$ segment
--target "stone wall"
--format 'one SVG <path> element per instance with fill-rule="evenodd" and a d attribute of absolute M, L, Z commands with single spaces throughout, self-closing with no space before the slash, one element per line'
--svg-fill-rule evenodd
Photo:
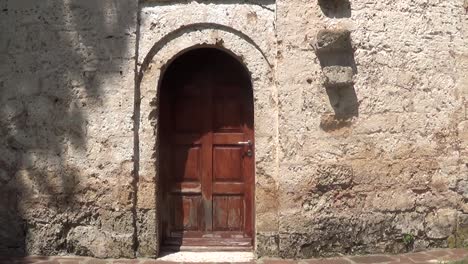
<path fill-rule="evenodd" d="M 278 50 L 277 61 L 277 83 L 279 98 L 279 175 L 278 179 L 280 212 L 278 237 L 279 245 L 278 255 L 286 257 L 304 257 L 342 253 L 399 252 L 412 248 L 443 247 L 462 242 L 461 236 L 467 234 L 460 226 L 467 215 L 467 125 L 467 22 L 466 5 L 461 1 L 312 1 L 278 0 L 276 21 Z M 317 35 L 324 29 L 334 31 L 349 30 L 353 53 L 347 62 L 333 57 L 320 58 L 321 43 L 317 43 Z M 354 86 L 325 89 L 322 66 L 349 65 L 354 70 Z"/>
<path fill-rule="evenodd" d="M 46 1 L 2 0 L 0 7 L 0 254 L 73 254 L 103 257 L 134 257 L 134 217 L 132 213 L 133 182 L 133 107 L 137 2 L 132 0 L 78 1 L 50 0 Z"/>
<path fill-rule="evenodd" d="M 442 1 L 287 0 L 225 1 L 156 1 L 108 0 L 101 1 L 47 0 L 40 3 L 24 0 L 2 0 L 0 4 L 0 184 L 0 254 L 70 254 L 110 257 L 156 256 L 158 252 L 158 160 L 157 141 L 158 81 L 167 63 L 181 52 L 201 45 L 224 49 L 239 57 L 251 73 L 255 100 L 256 182 L 256 253 L 260 256 L 305 257 L 343 253 L 396 252 L 429 247 L 467 246 L 468 228 L 468 3 L 464 0 Z"/>

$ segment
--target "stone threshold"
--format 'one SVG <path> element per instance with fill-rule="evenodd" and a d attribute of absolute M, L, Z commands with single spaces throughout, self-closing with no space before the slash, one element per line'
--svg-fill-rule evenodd
<path fill-rule="evenodd" d="M 230 263 L 239 264 L 243 263 L 258 264 L 375 264 L 392 264 L 396 263 L 405 264 L 440 264 L 445 263 L 464 264 L 468 264 L 468 249 L 435 249 L 426 251 L 396 255 L 382 254 L 376 255 L 354 256 L 346 256 L 330 258 L 303 259 L 299 260 L 267 258 L 254 259 L 252 253 L 246 252 L 182 252 L 170 254 L 166 254 L 157 259 L 101 259 L 85 257 L 71 256 L 30 256 L 18 258 L 12 258 L 0 257 L 0 264 L 157 264 L 186 263 Z"/>

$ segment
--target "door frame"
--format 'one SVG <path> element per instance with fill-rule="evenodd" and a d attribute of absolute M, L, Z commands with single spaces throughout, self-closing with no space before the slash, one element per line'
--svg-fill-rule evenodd
<path fill-rule="evenodd" d="M 140 55 L 136 67 L 137 75 L 135 81 L 135 128 L 134 133 L 135 141 L 135 191 L 137 195 L 136 209 L 139 218 L 143 218 L 148 220 L 134 223 L 140 231 L 136 237 L 139 246 L 137 250 L 141 256 L 159 256 L 161 241 L 160 208 L 158 198 L 160 190 L 158 170 L 159 158 L 157 137 L 158 133 L 159 89 L 161 82 L 161 77 L 168 64 L 183 52 L 200 47 L 211 47 L 220 49 L 231 54 L 243 64 L 250 74 L 251 78 L 254 102 L 255 150 L 256 161 L 254 178 L 255 182 L 255 195 L 253 207 L 253 218 L 255 230 L 254 237 L 254 251 L 261 253 L 269 241 L 277 241 L 278 233 L 278 198 L 277 194 L 278 156 L 278 116 L 277 93 L 274 78 L 274 68 L 272 62 L 276 56 L 275 49 L 268 46 L 270 42 L 262 42 L 261 48 L 252 38 L 233 28 L 219 24 L 198 23 L 184 26 L 174 30 L 161 37 L 152 45 L 141 46 Z"/>

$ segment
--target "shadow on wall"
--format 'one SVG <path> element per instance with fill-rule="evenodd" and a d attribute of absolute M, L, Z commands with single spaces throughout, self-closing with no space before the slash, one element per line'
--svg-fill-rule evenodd
<path fill-rule="evenodd" d="M 330 18 L 347 18 L 351 17 L 351 5 L 349 0 L 318 0 L 318 3 L 324 15 Z"/>
<path fill-rule="evenodd" d="M 132 43 L 127 43 L 133 26 L 136 9 L 131 1 L 45 1 L 8 0 L 0 2 L 0 144 L 0 224 L 0 256 L 10 255 L 71 253 L 78 254 L 89 254 L 88 249 L 76 246 L 69 235 L 74 227 L 99 225 L 98 208 L 93 208 L 92 199 L 98 199 L 104 190 L 97 186 L 86 186 L 86 181 L 100 182 L 100 174 L 90 172 L 97 161 L 91 162 L 88 158 L 90 152 L 87 143 L 91 137 L 107 136 L 89 134 L 90 127 L 100 125 L 88 117 L 93 110 L 106 105 L 106 97 L 116 93 L 115 83 L 106 82 L 107 77 L 134 73 L 132 67 L 122 68 L 134 48 Z M 106 151 L 104 144 L 101 148 Z"/>
<path fill-rule="evenodd" d="M 343 29 L 323 29 L 318 32 L 315 50 L 321 66 L 324 79 L 323 85 L 326 89 L 327 94 L 334 111 L 334 115 L 325 115 L 321 121 L 321 128 L 325 131 L 333 131 L 351 125 L 352 119 L 360 114 L 358 110 L 359 105 L 356 93 L 354 87 L 354 75 L 357 74 L 357 68 L 354 56 L 354 52 L 351 42 L 350 31 Z"/>

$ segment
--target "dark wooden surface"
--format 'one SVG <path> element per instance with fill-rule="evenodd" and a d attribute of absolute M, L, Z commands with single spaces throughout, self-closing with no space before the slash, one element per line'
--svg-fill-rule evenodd
<path fill-rule="evenodd" d="M 254 153 L 254 145 L 243 145 L 238 142 L 254 141 L 253 128 L 253 110 L 252 93 L 248 76 L 240 63 L 228 55 L 220 51 L 211 49 L 203 49 L 186 53 L 173 62 L 166 72 L 161 89 L 161 177 L 164 194 L 163 240 L 166 245 L 195 246 L 252 246 L 253 223 L 254 156 L 249 156 L 246 152 Z"/>

